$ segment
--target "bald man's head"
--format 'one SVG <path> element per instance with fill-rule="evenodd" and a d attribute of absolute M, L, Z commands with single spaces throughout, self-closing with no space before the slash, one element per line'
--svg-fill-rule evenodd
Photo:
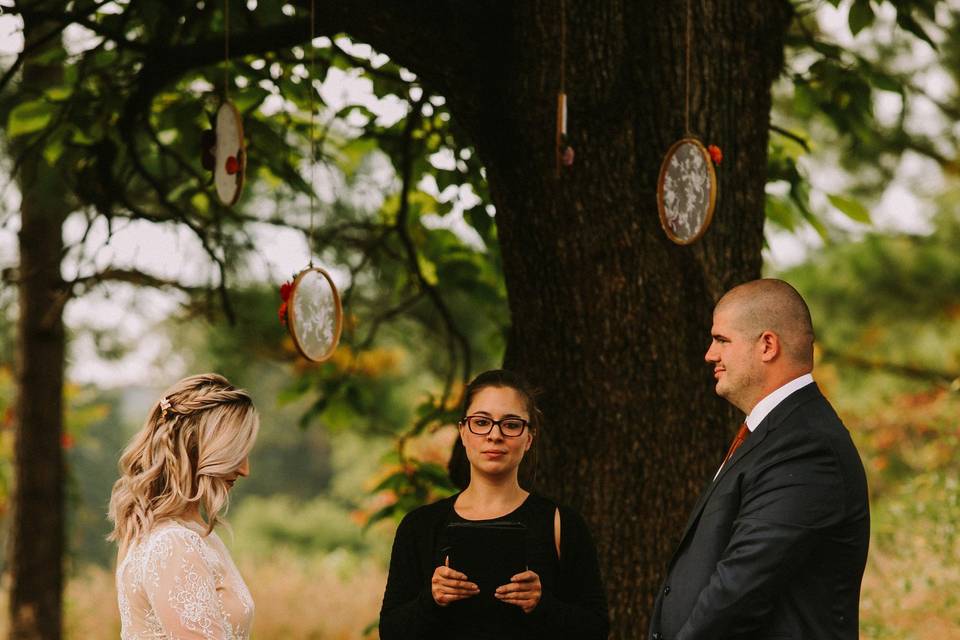
<path fill-rule="evenodd" d="M 802 297 L 790 284 L 778 279 L 759 279 L 737 286 L 724 295 L 716 306 L 715 312 L 732 310 L 733 322 L 741 332 L 759 336 L 766 330 L 778 335 L 784 355 L 794 363 L 812 369 L 814 333 L 810 311 Z"/>

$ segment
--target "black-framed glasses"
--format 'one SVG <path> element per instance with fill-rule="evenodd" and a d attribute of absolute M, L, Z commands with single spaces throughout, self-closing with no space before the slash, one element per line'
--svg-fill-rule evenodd
<path fill-rule="evenodd" d="M 502 435 L 508 438 L 521 436 L 528 425 L 528 421 L 521 418 L 513 417 L 507 417 L 500 420 L 495 420 L 490 417 L 481 415 L 467 416 L 460 420 L 460 425 L 466 425 L 470 432 L 476 435 L 487 435 L 491 433 L 494 426 L 498 426 Z"/>

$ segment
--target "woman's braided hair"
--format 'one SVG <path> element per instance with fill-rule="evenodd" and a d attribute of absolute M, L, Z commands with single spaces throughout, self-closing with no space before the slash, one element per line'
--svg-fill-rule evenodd
<path fill-rule="evenodd" d="M 220 521 L 219 516 L 228 506 L 228 479 L 243 463 L 252 448 L 259 426 L 259 418 L 250 396 L 244 391 L 233 387 L 224 377 L 217 374 L 202 374 L 188 377 L 174 384 L 152 408 L 144 425 L 134 437 L 122 455 L 119 464 L 120 477 L 113 488 L 108 512 L 115 528 L 107 539 L 118 541 L 122 550 L 149 530 L 157 520 L 181 515 L 193 505 L 198 505 L 206 518 L 208 534 Z"/>

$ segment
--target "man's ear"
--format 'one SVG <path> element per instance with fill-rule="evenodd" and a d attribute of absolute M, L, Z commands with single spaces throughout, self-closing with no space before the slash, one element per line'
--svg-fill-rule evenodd
<path fill-rule="evenodd" d="M 775 359 L 781 352 L 781 343 L 778 335 L 770 331 L 764 331 L 758 339 L 760 346 L 760 354 L 762 362 L 769 362 Z"/>

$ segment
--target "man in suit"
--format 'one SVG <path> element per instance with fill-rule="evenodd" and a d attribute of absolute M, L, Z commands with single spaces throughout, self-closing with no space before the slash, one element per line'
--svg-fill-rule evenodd
<path fill-rule="evenodd" d="M 812 380 L 814 330 L 807 305 L 793 287 L 781 280 L 763 279 L 740 285 L 724 295 L 714 310 L 711 345 L 704 358 L 715 367 L 716 392 L 747 415 L 727 457 L 695 506 L 668 567 L 667 576 L 657 598 L 649 633 L 650 640 L 857 639 L 860 585 L 866 561 L 869 536 L 869 512 L 866 480 L 860 457 L 844 425 Z"/>

